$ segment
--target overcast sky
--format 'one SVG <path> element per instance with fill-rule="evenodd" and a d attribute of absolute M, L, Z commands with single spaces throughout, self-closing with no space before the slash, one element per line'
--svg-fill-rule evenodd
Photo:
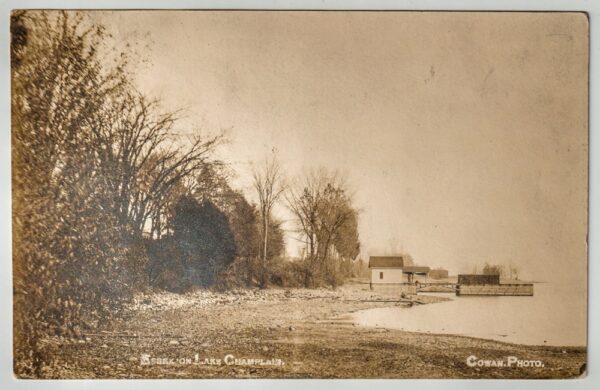
<path fill-rule="evenodd" d="M 464 265 L 487 262 L 512 262 L 521 266 L 524 277 L 584 284 L 586 276 L 587 186 L 587 19 L 581 14 L 533 13 L 269 12 L 108 12 L 99 16 L 119 42 L 134 42 L 148 63 L 137 70 L 137 80 L 141 90 L 161 98 L 168 109 L 185 107 L 186 118 L 182 124 L 209 130 L 228 129 L 231 141 L 219 151 L 237 173 L 234 185 L 252 197 L 248 176 L 249 162 L 261 160 L 275 150 L 290 178 L 305 168 L 322 165 L 345 172 L 356 194 L 356 204 L 361 208 L 360 233 L 364 256 L 402 251 L 410 253 L 418 264 L 447 267 L 453 273 L 467 270 Z M 276 211 L 281 219 L 290 218 L 283 206 Z M 290 241 L 290 254 L 294 255 L 296 246 Z"/>

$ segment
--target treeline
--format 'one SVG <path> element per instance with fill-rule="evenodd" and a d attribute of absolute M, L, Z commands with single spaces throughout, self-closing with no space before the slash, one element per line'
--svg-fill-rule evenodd
<path fill-rule="evenodd" d="M 519 279 L 520 269 L 519 267 L 511 263 L 507 264 L 491 264 L 486 262 L 482 269 L 482 274 L 487 275 L 499 275 L 502 279 L 517 280 Z"/>
<path fill-rule="evenodd" d="M 336 173 L 323 169 L 311 171 L 286 183 L 281 167 L 274 158 L 254 167 L 254 189 L 259 202 L 253 204 L 229 184 L 227 163 L 215 159 L 215 149 L 224 143 L 223 134 L 211 135 L 177 129 L 178 113 L 162 111 L 159 102 L 141 94 L 132 81 L 129 54 L 99 49 L 108 41 L 105 29 L 76 13 L 16 11 L 11 15 L 13 250 L 15 371 L 22 375 L 43 376 L 43 368 L 51 358 L 43 339 L 51 335 L 79 338 L 85 329 L 98 327 L 111 320 L 136 291 L 153 288 L 182 292 L 198 287 L 227 288 L 257 286 L 336 286 L 358 271 L 356 259 L 359 252 L 358 215 L 345 182 Z M 273 210 L 277 203 L 288 208 L 295 217 L 296 232 L 306 249 L 297 261 L 285 261 L 285 231 Z"/>
<path fill-rule="evenodd" d="M 521 269 L 520 267 L 512 263 L 493 263 L 485 262 L 484 266 L 480 270 L 478 265 L 476 264 L 469 266 L 467 273 L 475 274 L 492 275 L 499 275 L 501 279 L 514 280 L 519 280 Z"/>

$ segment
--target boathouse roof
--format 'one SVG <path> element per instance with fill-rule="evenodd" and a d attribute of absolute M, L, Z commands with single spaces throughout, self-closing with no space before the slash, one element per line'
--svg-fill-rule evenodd
<path fill-rule="evenodd" d="M 369 261 L 369 268 L 403 268 L 404 264 L 404 260 L 403 256 L 370 256 Z"/>

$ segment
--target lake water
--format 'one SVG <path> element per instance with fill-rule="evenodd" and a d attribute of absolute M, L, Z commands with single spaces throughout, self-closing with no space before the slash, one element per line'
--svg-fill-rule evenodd
<path fill-rule="evenodd" d="M 453 294 L 426 294 L 449 297 L 452 301 L 423 305 L 416 305 L 409 308 L 395 307 L 364 310 L 354 313 L 354 320 L 361 326 L 375 326 L 417 332 L 460 335 L 497 340 L 514 343 L 534 345 L 586 346 L 587 306 L 586 291 L 568 286 L 553 285 L 548 283 L 535 283 L 533 297 L 508 296 L 466 296 L 458 297 Z"/>

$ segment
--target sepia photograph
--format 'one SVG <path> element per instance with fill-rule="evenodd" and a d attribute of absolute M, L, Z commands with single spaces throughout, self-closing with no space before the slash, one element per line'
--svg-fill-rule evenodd
<path fill-rule="evenodd" d="M 12 263 L 12 371 L 18 379 L 306 379 L 313 378 L 480 379 L 577 379 L 588 375 L 588 212 L 589 18 L 585 12 L 519 12 L 223 10 L 73 10 L 13 9 L 10 14 L 10 126 Z"/>

